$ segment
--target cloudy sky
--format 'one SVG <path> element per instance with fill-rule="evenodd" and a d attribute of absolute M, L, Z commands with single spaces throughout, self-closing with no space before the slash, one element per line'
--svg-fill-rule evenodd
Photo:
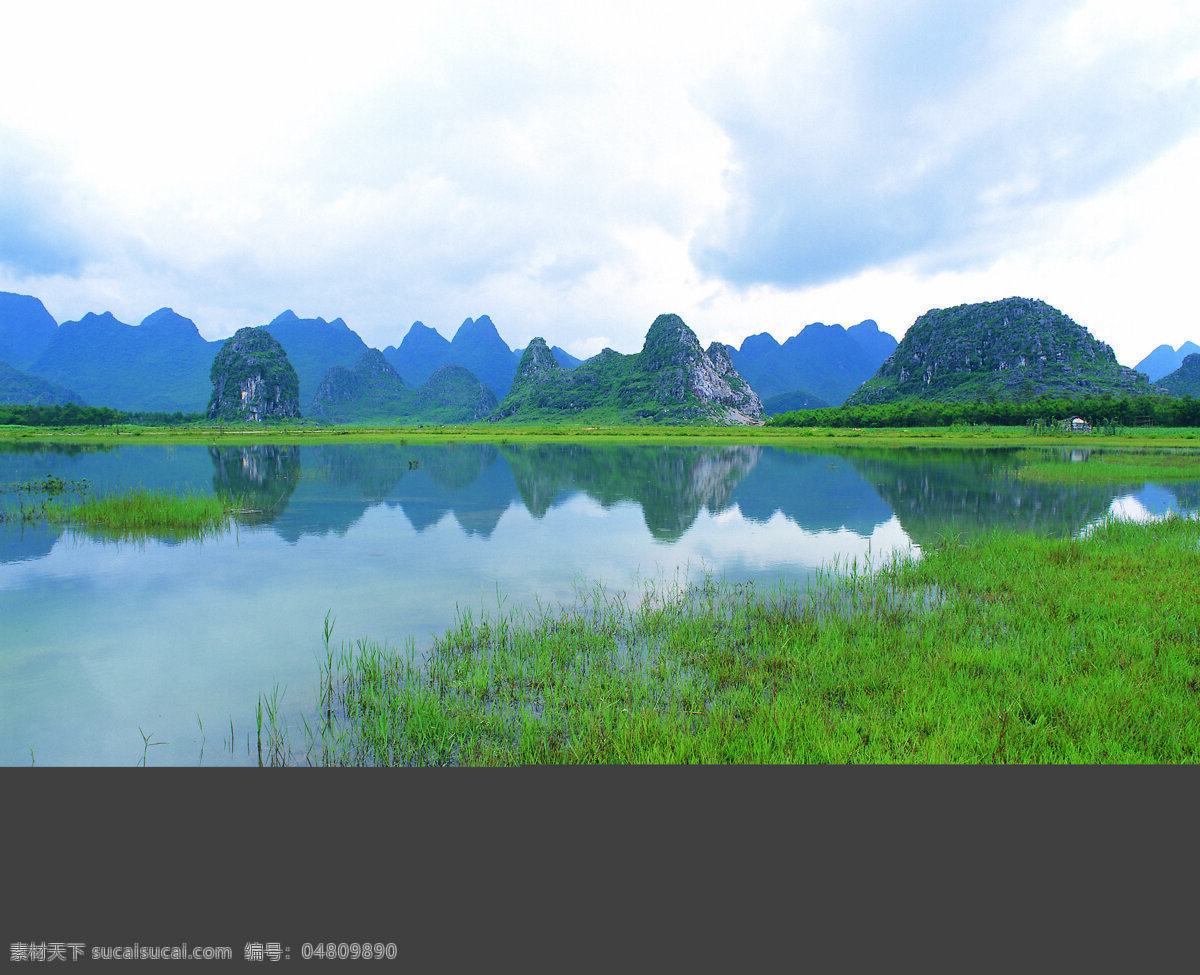
<path fill-rule="evenodd" d="M 132 324 L 165 305 L 194 320 L 205 338 L 222 338 L 290 308 L 302 317 L 341 317 L 373 347 L 397 344 L 416 319 L 451 337 L 463 319 L 488 314 L 513 347 L 538 334 L 582 358 L 607 346 L 635 353 L 656 314 L 678 312 L 705 343 L 767 331 L 782 341 L 812 321 L 850 325 L 868 317 L 899 338 L 918 315 L 932 308 L 1017 295 L 1042 298 L 1077 320 L 1132 366 L 1158 344 L 1200 340 L 1195 287 L 1200 201 L 1200 7 L 1198 0 L 833 0 L 719 3 L 428 3 L 43 1 L 5 6 L 5 54 L 0 60 L 0 290 L 37 295 L 59 322 L 106 310 Z"/>

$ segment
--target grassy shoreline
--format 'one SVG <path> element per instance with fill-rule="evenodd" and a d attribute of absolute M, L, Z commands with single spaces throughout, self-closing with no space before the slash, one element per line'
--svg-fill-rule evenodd
<path fill-rule="evenodd" d="M 649 589 L 636 605 L 599 587 L 569 607 L 462 617 L 433 646 L 425 663 L 415 651 L 366 640 L 333 649 L 329 621 L 317 705 L 299 743 L 272 720 L 267 728 L 267 764 L 363 765 L 617 763 L 1055 763 L 1192 763 L 1200 759 L 1200 528 L 1197 520 L 1175 517 L 1151 524 L 1108 522 L 1084 538 L 1063 541 L 1000 532 L 880 566 L 834 566 L 804 590 L 763 590 L 709 580 L 695 587 Z"/>
<path fill-rule="evenodd" d="M 454 426 L 357 426 L 329 427 L 294 424 L 246 426 L 141 427 L 133 426 L 56 428 L 10 426 L 0 427 L 0 443 L 141 444 L 290 444 L 488 442 L 616 442 L 635 443 L 826 444 L 857 443 L 886 445 L 993 446 L 1068 446 L 1081 447 L 1118 446 L 1181 447 L 1200 448 L 1200 428 L 1140 428 L 1115 434 L 1033 433 L 1028 427 L 972 426 L 909 428 L 843 428 L 771 427 L 546 425 L 542 426 L 496 426 L 481 424 Z"/>

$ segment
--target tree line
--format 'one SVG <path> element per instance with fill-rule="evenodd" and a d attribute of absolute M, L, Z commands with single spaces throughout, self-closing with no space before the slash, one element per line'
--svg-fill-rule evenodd
<path fill-rule="evenodd" d="M 15 425 L 49 427 L 94 426 L 105 427 L 121 423 L 154 426 L 174 426 L 197 421 L 204 418 L 202 414 L 154 412 L 133 412 L 121 411 L 108 407 L 95 407 L 69 403 L 50 405 L 0 405 L 0 425 Z"/>
<path fill-rule="evenodd" d="M 1169 396 L 1120 397 L 1105 395 L 1084 398 L 1042 397 L 1025 402 L 954 402 L 912 401 L 864 406 L 847 406 L 791 411 L 775 415 L 766 422 L 768 426 L 848 427 L 863 428 L 931 427 L 978 424 L 1004 426 L 1048 424 L 1078 416 L 1094 427 L 1113 426 L 1200 427 L 1200 398 Z"/>

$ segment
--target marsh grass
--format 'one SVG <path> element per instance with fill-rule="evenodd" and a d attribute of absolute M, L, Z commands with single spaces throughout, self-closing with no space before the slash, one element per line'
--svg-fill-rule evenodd
<path fill-rule="evenodd" d="M 895 556 L 879 567 L 854 563 L 822 570 L 808 586 L 769 590 L 711 579 L 683 587 L 648 585 L 638 604 L 598 586 L 564 607 L 476 615 L 465 610 L 426 655 L 362 639 L 334 650 L 328 616 L 317 728 L 305 721 L 305 741 L 295 750 L 277 734 L 271 758 L 280 764 L 357 765 L 505 765 L 529 763 L 790 763 L 1195 762 L 1200 756 L 1200 563 L 1200 522 L 1173 517 L 1149 525 L 1107 522 L 1085 539 L 1057 540 L 1001 533 L 964 543 L 951 541 L 921 558 Z"/>
<path fill-rule="evenodd" d="M 813 442 L 894 445 L 1042 446 L 1055 443 L 1094 446 L 1097 438 L 1058 431 L 1034 435 L 1027 426 L 990 425 L 852 429 L 840 427 L 757 427 L 626 425 L 587 422 L 504 426 L 485 423 L 457 426 L 348 425 L 335 427 L 301 424 L 272 425 L 268 431 L 253 425 L 224 427 L 203 423 L 177 426 L 125 428 L 57 428 L 0 426 L 0 442 L 120 445 L 133 432 L 145 442 L 169 444 L 261 444 L 268 433 L 271 442 L 284 444 L 367 443 L 519 442 L 726 443 L 788 444 Z M 1200 437 L 1200 428 L 1141 427 L 1103 440 L 1124 445 L 1195 446 Z"/>
<path fill-rule="evenodd" d="M 130 491 L 99 496 L 87 495 L 72 501 L 51 501 L 44 506 L 44 514 L 49 523 L 71 526 L 106 541 L 146 540 L 152 538 L 173 541 L 196 540 L 220 534 L 230 529 L 234 514 L 243 507 L 236 499 L 199 493 L 189 489 L 181 493 L 154 491 L 139 487 Z"/>
<path fill-rule="evenodd" d="M 1200 480 L 1200 452 L 1193 450 L 1179 450 L 1164 452 L 1161 448 L 1153 452 L 1130 450 L 1117 451 L 1078 449 L 1050 458 L 1045 451 L 1019 451 L 1014 457 L 1017 477 L 1025 481 L 1049 483 L 1084 483 L 1141 484 L 1147 481 Z"/>

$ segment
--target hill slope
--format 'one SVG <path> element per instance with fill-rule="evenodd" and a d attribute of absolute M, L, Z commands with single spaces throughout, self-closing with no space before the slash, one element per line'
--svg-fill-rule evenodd
<path fill-rule="evenodd" d="M 0 360 L 0 404 L 9 405 L 29 405 L 42 406 L 72 403 L 83 405 L 83 400 L 79 395 L 70 390 L 47 381 L 21 372 Z"/>
<path fill-rule="evenodd" d="M 1167 375 L 1160 378 L 1157 384 L 1174 395 L 1200 397 L 1200 353 L 1193 353 L 1185 358 L 1179 368 Z"/>
<path fill-rule="evenodd" d="M 931 310 L 918 318 L 893 353 L 871 378 L 845 400 L 846 405 L 865 405 L 915 399 L 945 401 L 1022 401 L 1042 395 L 1077 397 L 1100 395 L 1148 395 L 1155 392 L 1142 375 L 1118 364 L 1111 347 L 1093 338 L 1088 331 L 1042 300 L 1015 298 Z"/>

